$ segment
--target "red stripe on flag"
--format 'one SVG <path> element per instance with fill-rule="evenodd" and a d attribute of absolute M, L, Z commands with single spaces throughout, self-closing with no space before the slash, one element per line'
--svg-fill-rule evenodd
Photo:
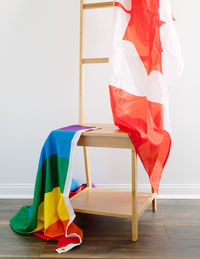
<path fill-rule="evenodd" d="M 171 139 L 169 134 L 163 127 L 163 105 L 161 104 L 149 101 L 146 97 L 137 96 L 129 93 L 123 90 L 110 85 L 109 88 L 110 92 L 111 104 L 115 125 L 128 132 L 131 140 L 149 176 L 151 184 L 155 191 L 158 192 L 159 186 L 160 181 L 163 169 L 168 157 L 170 149 L 171 143 Z"/>
<path fill-rule="evenodd" d="M 125 8 L 122 4 L 118 2 L 114 2 L 114 6 L 122 8 L 126 13 L 129 13 L 132 12 L 126 9 Z"/>
<path fill-rule="evenodd" d="M 160 26 L 166 23 L 160 20 L 159 5 L 159 0 L 145 1 L 147 0 L 131 0 L 131 11 L 126 10 L 122 4 L 118 2 L 115 2 L 115 6 L 122 8 L 125 12 L 130 14 L 129 22 L 124 35 L 123 40 L 126 40 L 132 43 L 135 47 L 143 63 L 145 68 L 148 75 L 150 74 L 152 70 L 156 70 L 162 73 L 162 61 L 161 54 L 163 50 L 162 49 L 160 37 Z"/>

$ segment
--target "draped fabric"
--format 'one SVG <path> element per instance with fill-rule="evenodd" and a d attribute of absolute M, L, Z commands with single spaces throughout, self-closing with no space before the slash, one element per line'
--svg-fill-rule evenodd
<path fill-rule="evenodd" d="M 72 175 L 74 162 L 77 162 L 74 157 L 74 152 L 78 141 L 83 131 L 91 129 L 93 127 L 85 127 L 77 125 L 73 125 L 61 129 L 52 131 L 49 135 L 45 142 L 41 152 L 38 168 L 35 186 L 33 203 L 32 206 L 23 206 L 18 212 L 10 221 L 11 226 L 16 233 L 25 234 L 33 233 L 39 237 L 47 240 L 52 239 L 58 240 L 58 244 L 56 249 L 58 253 L 65 252 L 82 243 L 82 230 L 76 226 L 73 222 L 75 215 L 69 199 L 72 196 L 83 189 L 85 185 L 80 186 L 70 193 L 70 189 L 72 182 Z"/>
<path fill-rule="evenodd" d="M 113 41 L 113 52 L 111 60 L 112 70 L 109 86 L 111 105 L 115 125 L 128 132 L 135 149 L 141 160 L 145 169 L 149 176 L 151 184 L 155 191 L 158 192 L 162 172 L 169 155 L 171 143 L 170 131 L 168 113 L 168 93 L 171 86 L 182 71 L 183 63 L 179 44 L 174 26 L 174 20 L 169 1 L 165 0 L 117 0 L 114 5 L 114 15 L 115 23 Z"/>

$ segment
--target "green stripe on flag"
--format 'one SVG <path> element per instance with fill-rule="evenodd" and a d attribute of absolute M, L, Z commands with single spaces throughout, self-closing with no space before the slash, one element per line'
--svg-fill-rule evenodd
<path fill-rule="evenodd" d="M 37 226 L 37 220 L 38 208 L 40 204 L 44 199 L 44 194 L 52 191 L 52 189 L 56 187 L 60 187 L 61 193 L 63 193 L 69 164 L 69 158 L 61 158 L 56 155 L 52 155 L 45 160 L 37 174 L 34 193 L 34 198 L 32 208 L 31 216 L 29 218 L 29 210 L 30 206 L 25 206 L 21 208 L 18 212 L 10 221 L 11 226 L 15 231 L 19 233 L 26 234 L 34 230 Z"/>

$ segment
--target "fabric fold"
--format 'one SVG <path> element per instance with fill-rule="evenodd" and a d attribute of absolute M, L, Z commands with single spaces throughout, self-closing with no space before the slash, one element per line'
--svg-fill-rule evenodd
<path fill-rule="evenodd" d="M 46 240 L 53 239 L 59 240 L 56 250 L 58 253 L 65 252 L 76 246 L 81 244 L 83 235 L 81 229 L 76 226 L 73 222 L 75 215 L 69 199 L 70 195 L 70 189 L 72 182 L 72 175 L 74 163 L 74 152 L 78 141 L 82 133 L 87 130 L 94 129 L 94 127 L 85 127 L 78 125 L 74 125 L 53 131 L 49 135 L 45 142 L 41 152 L 36 179 L 33 202 L 32 206 L 23 206 L 18 212 L 10 221 L 11 226 L 14 231 L 21 234 L 28 234 L 33 233 L 37 236 Z M 71 193 L 71 196 L 86 187 L 85 186 L 81 186 Z"/>
<path fill-rule="evenodd" d="M 183 68 L 183 62 L 179 44 L 175 30 L 173 18 L 169 0 L 117 0 L 114 4 L 114 22 L 113 51 L 111 59 L 112 72 L 110 78 L 109 87 L 111 106 L 115 125 L 127 132 L 144 167 L 149 176 L 152 187 L 158 193 L 162 172 L 169 155 L 171 144 L 171 137 L 168 113 L 168 95 L 171 85 L 180 74 Z"/>

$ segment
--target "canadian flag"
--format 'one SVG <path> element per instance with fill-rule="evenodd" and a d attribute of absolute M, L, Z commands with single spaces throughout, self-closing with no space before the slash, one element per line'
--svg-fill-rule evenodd
<path fill-rule="evenodd" d="M 112 71 L 109 85 L 111 105 L 115 124 L 129 133 L 129 136 L 149 176 L 151 184 L 155 191 L 158 192 L 162 172 L 169 155 L 171 143 L 170 131 L 168 113 L 168 96 L 169 90 L 174 81 L 180 74 L 183 68 L 183 61 L 179 44 L 174 25 L 174 20 L 171 9 L 169 0 L 119 0 L 114 2 L 114 15 L 115 23 L 113 39 L 113 52 L 111 60 Z"/>

